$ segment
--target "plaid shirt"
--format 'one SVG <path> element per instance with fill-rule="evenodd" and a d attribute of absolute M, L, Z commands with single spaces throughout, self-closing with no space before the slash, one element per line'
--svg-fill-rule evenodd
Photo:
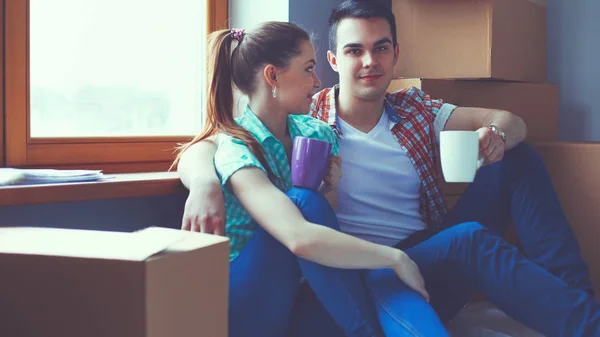
<path fill-rule="evenodd" d="M 245 167 L 256 167 L 267 173 L 265 169 L 243 141 L 227 135 L 221 135 L 218 140 L 219 144 L 218 149 L 215 155 L 214 164 L 220 178 L 224 197 L 226 213 L 226 235 L 230 240 L 230 261 L 237 257 L 253 234 L 258 225 L 227 186 L 229 180 L 234 173 Z M 251 133 L 260 143 L 265 152 L 265 158 L 273 173 L 279 178 L 274 185 L 284 193 L 292 187 L 291 172 L 286 152 L 281 142 L 277 139 L 271 133 L 248 107 L 242 117 L 236 118 L 236 122 Z M 301 136 L 328 141 L 333 144 L 332 153 L 338 155 L 338 146 L 337 139 L 333 131 L 325 123 L 305 115 L 289 115 L 288 120 L 288 126 L 291 138 Z"/>
<path fill-rule="evenodd" d="M 456 106 L 444 103 L 440 100 L 433 100 L 426 93 L 416 88 L 410 88 L 387 94 L 385 98 L 385 106 L 393 126 L 391 130 L 399 145 L 404 149 L 415 168 L 421 181 L 420 212 L 428 225 L 434 230 L 438 230 L 441 223 L 447 212 L 440 183 L 441 181 L 439 166 L 439 134 L 443 129 L 451 113 Z M 343 134 L 338 127 L 336 109 L 336 94 L 340 87 L 336 85 L 332 88 L 322 90 L 313 97 L 313 103 L 311 107 L 311 115 L 329 124 L 339 138 L 343 140 Z"/>

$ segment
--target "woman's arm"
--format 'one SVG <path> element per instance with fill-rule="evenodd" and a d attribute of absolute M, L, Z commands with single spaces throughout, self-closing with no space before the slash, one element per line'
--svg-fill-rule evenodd
<path fill-rule="evenodd" d="M 214 158 L 217 146 L 212 140 L 204 140 L 189 147 L 182 155 L 178 167 L 179 176 L 182 182 L 189 190 L 189 194 L 185 205 L 181 228 L 184 230 L 196 231 L 211 234 L 224 235 L 225 231 L 226 214 L 222 189 L 214 165 Z"/>
<path fill-rule="evenodd" d="M 254 167 L 246 167 L 233 174 L 230 179 L 230 185 L 233 192 L 253 218 L 268 232 L 296 255 L 301 257 L 327 266 L 348 269 L 367 269 L 392 268 L 402 261 L 405 254 L 397 249 L 368 242 L 326 227 L 306 221 L 299 210 L 289 198 L 272 184 L 262 170 Z"/>
<path fill-rule="evenodd" d="M 242 205 L 250 214 L 264 229 L 296 255 L 305 259 L 330 267 L 349 269 L 369 269 L 392 268 L 403 282 L 416 291 L 429 301 L 429 295 L 425 287 L 424 280 L 417 265 L 403 251 L 393 248 L 368 242 L 326 227 L 306 221 L 296 205 L 282 192 L 275 187 L 268 178 L 264 171 L 257 167 L 249 165 L 231 172 L 227 183 Z"/>
<path fill-rule="evenodd" d="M 194 185 L 209 184 L 214 184 L 218 187 L 220 186 L 220 182 L 214 167 L 214 157 L 218 146 L 211 140 L 206 139 L 192 145 L 182 153 L 177 169 L 180 178 L 183 184 L 190 190 Z"/>

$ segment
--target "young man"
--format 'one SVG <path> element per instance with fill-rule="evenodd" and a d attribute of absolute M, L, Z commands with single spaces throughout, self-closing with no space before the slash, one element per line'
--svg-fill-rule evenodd
<path fill-rule="evenodd" d="M 542 160 L 532 148 L 523 143 L 527 129 L 521 119 L 505 111 L 454 106 L 431 98 L 420 90 L 413 88 L 389 94 L 385 93 L 393 77 L 393 68 L 401 52 L 397 46 L 395 19 L 392 12 L 375 1 L 348 0 L 342 3 L 331 13 L 329 64 L 339 74 L 340 84 L 316 94 L 311 114 L 330 124 L 339 138 L 343 177 L 338 186 L 337 213 L 342 231 L 364 239 L 404 249 L 419 266 L 431 297 L 429 304 L 387 270 L 365 272 L 365 284 L 372 294 L 384 330 L 391 336 L 447 336 L 442 323 L 453 317 L 464 306 L 472 290 L 479 289 L 513 317 L 548 336 L 590 336 L 600 334 L 600 307 L 592 298 L 593 292 L 587 266 L 580 256 L 578 244 L 562 210 Z M 211 160 L 215 147 L 205 143 L 189 149 L 183 156 L 178 169 L 183 183 L 191 190 L 186 202 L 183 229 L 223 234 L 223 199 Z M 439 133 L 444 130 L 475 130 L 479 133 L 481 153 L 485 164 L 455 207 L 448 213 L 444 204 L 437 161 Z M 498 246 L 479 244 L 478 237 L 487 230 L 502 236 L 512 219 L 527 257 L 544 269 L 543 273 L 524 273 L 513 256 L 503 256 L 494 261 L 489 259 Z M 340 336 L 306 286 L 300 298 L 294 331 L 298 336 Z M 504 267 L 500 270 L 486 269 L 492 262 Z M 521 293 L 531 300 L 515 301 Z M 304 330 L 311 325 L 317 325 L 313 330 Z"/>

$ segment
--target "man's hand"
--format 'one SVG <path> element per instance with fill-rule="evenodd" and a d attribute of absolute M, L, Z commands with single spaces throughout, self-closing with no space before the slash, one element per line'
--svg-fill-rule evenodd
<path fill-rule="evenodd" d="M 182 230 L 185 230 L 220 235 L 225 235 L 225 229 L 226 215 L 223 194 L 218 181 L 204 182 L 194 182 L 190 187 L 190 191 L 185 206 L 182 224 Z"/>
<path fill-rule="evenodd" d="M 342 176 L 341 165 L 341 156 L 331 156 L 329 161 L 327 170 L 323 179 L 323 182 L 328 185 L 332 188 L 335 189 L 339 183 Z"/>
<path fill-rule="evenodd" d="M 319 191 L 324 194 L 326 194 L 336 189 L 342 176 L 341 165 L 341 156 L 331 156 L 329 160 L 328 166 L 324 176 L 323 181 L 319 187 Z"/>
<path fill-rule="evenodd" d="M 505 144 L 501 137 L 497 134 L 487 127 L 483 127 L 477 130 L 479 136 L 479 145 L 480 151 L 479 156 L 484 159 L 483 165 L 488 165 L 499 161 L 503 158 L 505 150 Z"/>

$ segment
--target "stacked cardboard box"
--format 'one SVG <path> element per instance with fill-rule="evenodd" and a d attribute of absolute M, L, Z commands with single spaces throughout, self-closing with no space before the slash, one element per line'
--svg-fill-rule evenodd
<path fill-rule="evenodd" d="M 600 247 L 598 243 L 600 237 L 600 191 L 600 179 L 598 179 L 598 168 L 600 164 L 600 143 L 546 142 L 534 143 L 535 149 L 539 152 L 546 164 L 555 189 L 559 197 L 563 209 L 579 243 L 583 258 L 590 265 L 590 274 L 596 293 L 596 297 L 600 300 Z"/>
<path fill-rule="evenodd" d="M 559 107 L 557 86 L 546 83 L 546 8 L 544 0 L 392 0 L 392 8 L 396 17 L 400 58 L 394 70 L 395 80 L 390 84 L 389 91 L 394 91 L 413 86 L 423 90 L 432 97 L 460 106 L 489 108 L 509 111 L 521 117 L 528 127 L 527 142 L 558 141 L 558 119 Z M 444 189 L 449 207 L 453 206 L 468 184 L 446 184 Z M 506 238 L 513 242 L 519 243 L 512 228 Z"/>
<path fill-rule="evenodd" d="M 401 53 L 400 61 L 395 69 L 395 77 L 412 78 L 444 78 L 448 79 L 465 78 L 477 79 L 488 78 L 503 80 L 540 83 L 546 81 L 546 8 L 544 1 L 534 0 L 392 0 L 393 10 L 396 16 L 398 41 Z"/>
<path fill-rule="evenodd" d="M 590 265 L 591 276 L 596 288 L 600 287 L 600 267 L 597 244 L 600 234 L 597 222 L 599 217 L 597 204 L 600 199 L 600 189 L 594 178 L 600 159 L 600 144 L 558 142 L 558 86 L 546 83 L 546 11 L 545 0 L 392 0 L 392 5 L 397 21 L 397 30 L 400 55 L 394 74 L 396 78 L 390 86 L 389 92 L 413 86 L 420 88 L 431 96 L 461 106 L 483 107 L 507 110 L 521 117 L 527 125 L 528 132 L 526 140 L 538 150 L 545 162 L 568 219 L 580 243 L 583 257 Z M 445 184 L 446 203 L 450 208 L 456 203 L 467 184 Z M 516 243 L 516 235 L 513 228 L 508 238 Z"/>
<path fill-rule="evenodd" d="M 389 90 L 393 91 L 412 86 L 418 87 L 431 96 L 459 106 L 491 108 L 509 111 L 521 117 L 527 125 L 527 141 L 531 142 L 542 141 L 558 141 L 558 127 L 559 113 L 558 90 L 557 86 L 545 83 L 534 83 L 512 82 L 481 80 L 448 80 L 426 79 L 398 79 L 392 81 Z"/>
<path fill-rule="evenodd" d="M 400 51 L 400 58 L 394 70 L 395 79 L 390 86 L 390 91 L 412 86 L 419 87 L 431 96 L 461 106 L 481 107 L 508 110 L 523 118 L 528 127 L 527 141 L 556 141 L 558 137 L 558 88 L 546 82 L 546 6 L 542 0 L 392 0 L 392 7 L 397 19 L 397 32 Z"/>

